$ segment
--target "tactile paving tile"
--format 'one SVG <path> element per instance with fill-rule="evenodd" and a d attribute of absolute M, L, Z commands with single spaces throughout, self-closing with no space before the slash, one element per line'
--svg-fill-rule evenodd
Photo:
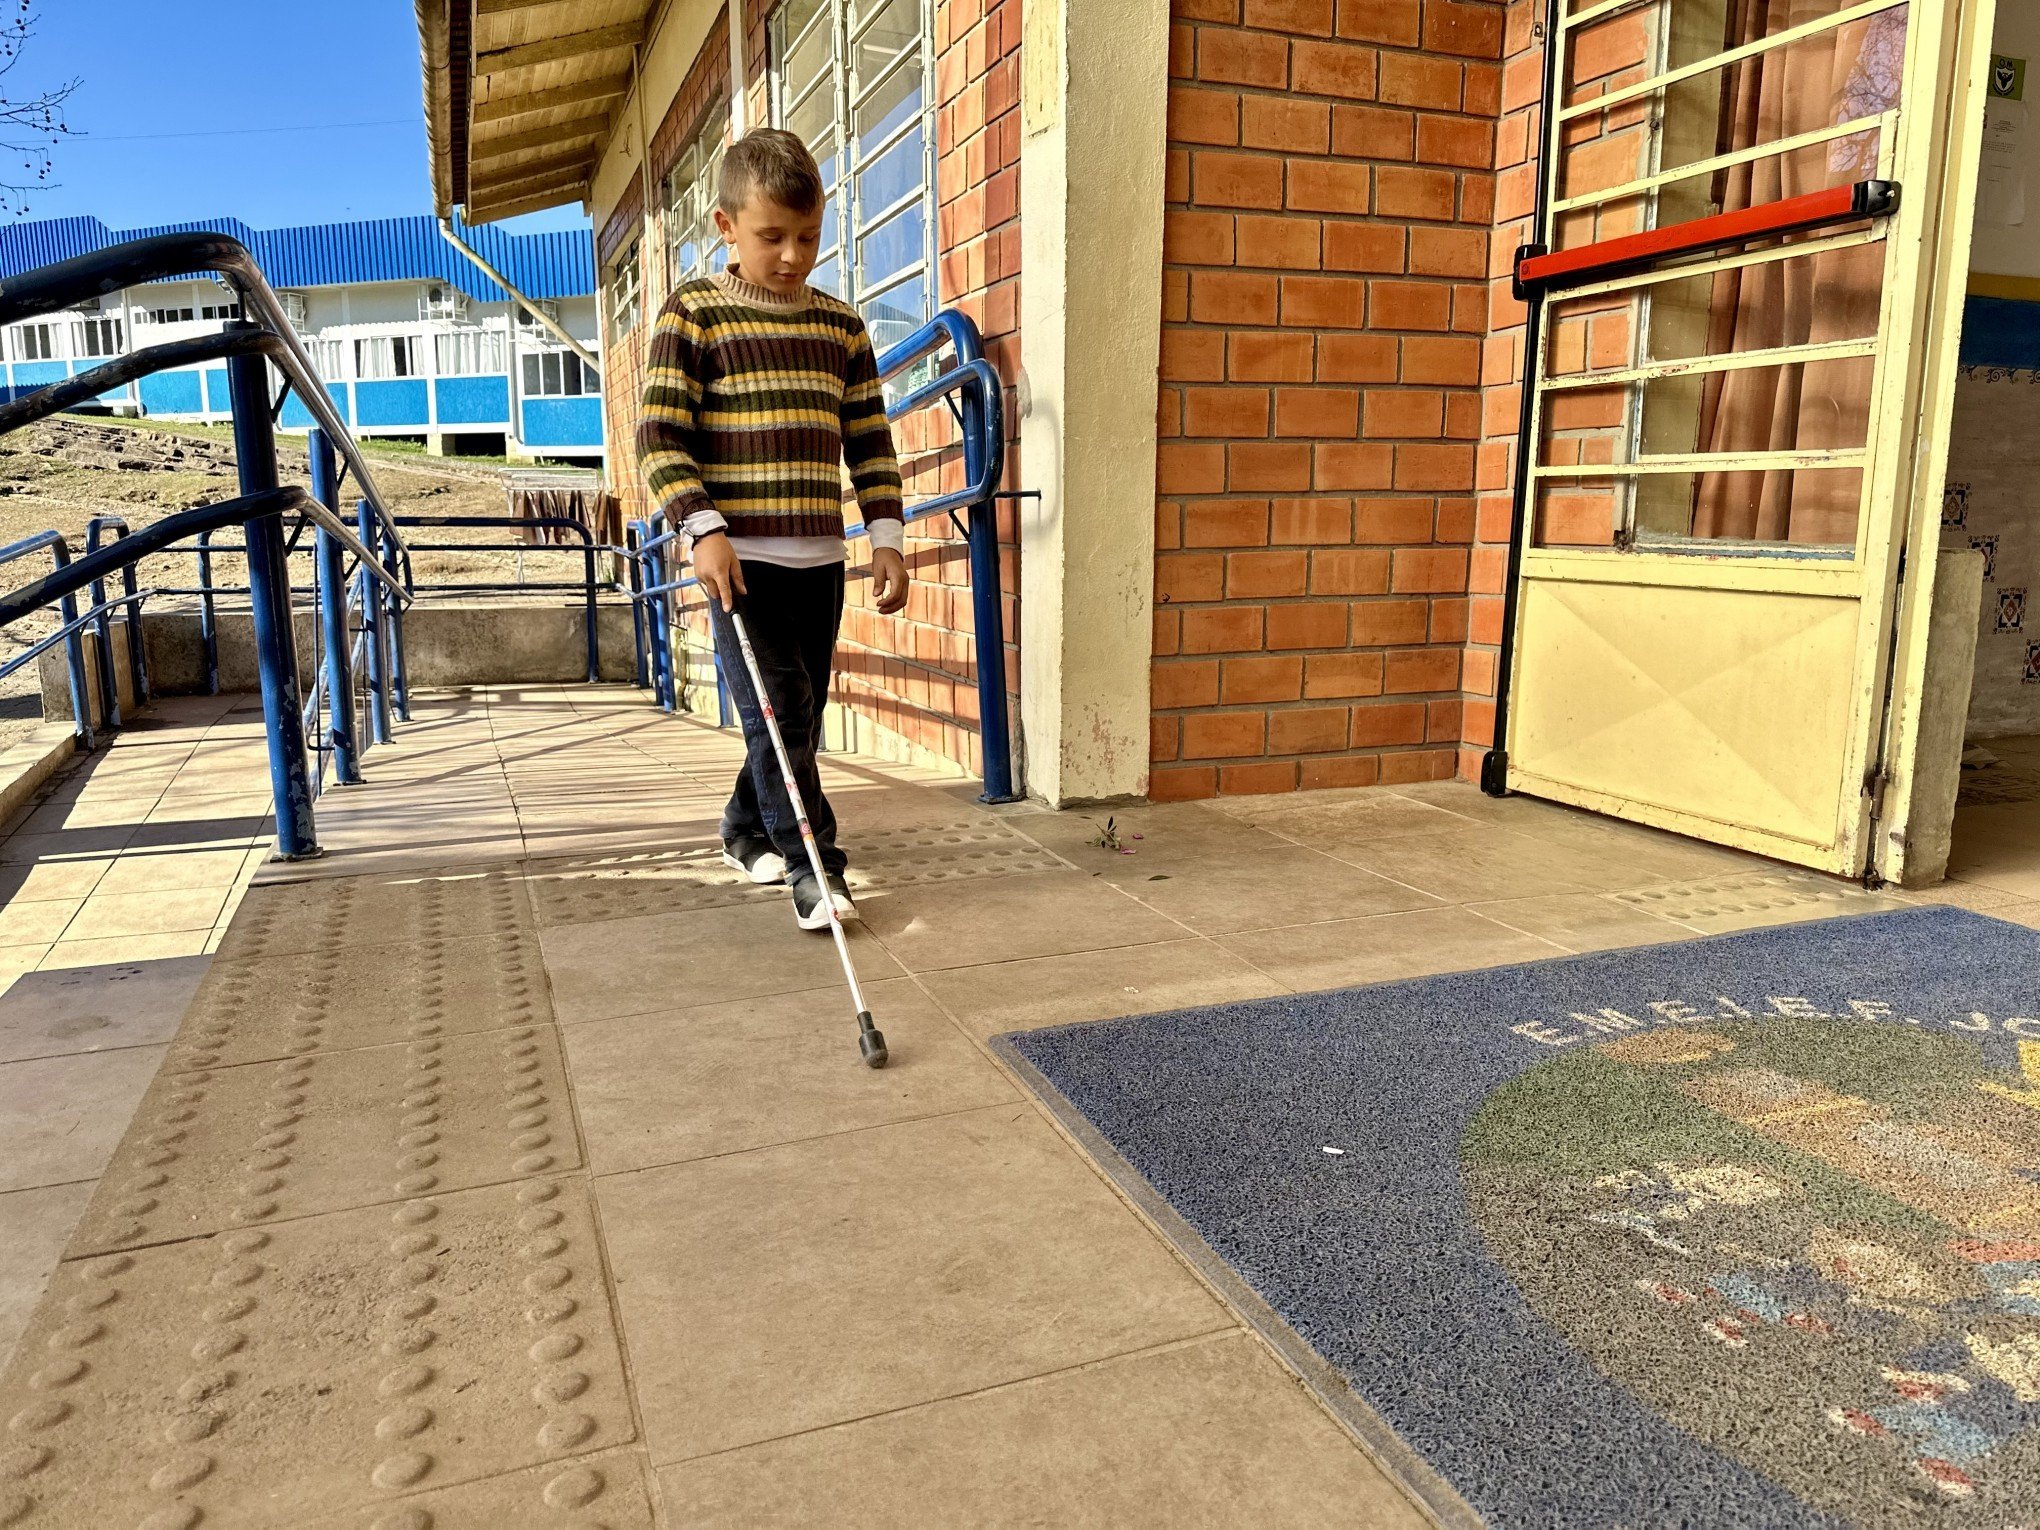
<path fill-rule="evenodd" d="M 429 1193 L 440 1193 L 581 1165 L 581 1155 L 567 1099 L 558 1033 L 548 1025 L 424 1039 L 398 1045 L 319 1053 L 277 1062 L 159 1075 L 146 1095 L 70 1243 L 69 1257 L 140 1246 Z"/>
<path fill-rule="evenodd" d="M 784 900 L 784 888 L 754 886 L 722 864 L 719 850 L 696 848 L 680 851 L 620 853 L 610 856 L 587 856 L 527 863 L 526 872 L 530 893 L 541 927 L 604 921 L 658 913 L 682 913 L 753 902 Z"/>
<path fill-rule="evenodd" d="M 343 960 L 321 955 L 286 958 L 215 959 L 189 1009 L 165 1066 L 172 1071 L 189 1071 L 551 1021 L 551 1004 L 535 934 L 424 940 L 389 946 L 351 948 Z"/>
<path fill-rule="evenodd" d="M 654 1520 L 647 1481 L 649 1472 L 638 1450 L 623 1450 L 540 1467 L 406 1498 L 395 1504 L 366 1507 L 309 1522 L 304 1530 L 511 1530 L 651 1530 Z"/>
<path fill-rule="evenodd" d="M 888 887 L 1039 871 L 1069 870 L 1065 861 L 1025 837 L 987 818 L 896 829 L 858 837 L 852 877 L 863 886 Z"/>
<path fill-rule="evenodd" d="M 1846 884 L 1785 872 L 1759 872 L 1616 894 L 1617 899 L 1665 918 L 1685 922 L 1698 922 L 1797 908 L 1842 903 L 1866 894 Z"/>
<path fill-rule="evenodd" d="M 533 1505 L 576 1497 L 596 1506 L 583 1456 L 630 1442 L 634 1432 L 587 1190 L 582 1182 L 537 1178 L 62 1264 L 0 1383 L 0 1526 L 180 1529 L 203 1525 L 295 1525 L 348 1506 L 393 1505 L 370 1522 L 390 1529 L 432 1525 L 401 1497 L 489 1476 L 544 1467 Z M 489 1524 L 550 1523 L 521 1510 Z"/>
<path fill-rule="evenodd" d="M 251 886 L 218 954 L 236 960 L 335 951 L 356 946 L 438 940 L 480 934 L 514 935 L 534 927 L 522 880 L 513 874 L 496 872 L 440 876 L 429 873 L 341 878 Z"/>

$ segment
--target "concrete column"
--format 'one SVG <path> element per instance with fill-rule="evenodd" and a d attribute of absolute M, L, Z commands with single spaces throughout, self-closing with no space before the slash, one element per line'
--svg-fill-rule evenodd
<path fill-rule="evenodd" d="M 1020 486 L 1041 491 L 1041 500 L 1021 502 L 1021 723 L 1027 790 L 1056 806 L 1144 794 L 1148 783 L 1158 383 L 1169 26 L 1169 0 L 1025 0 L 1022 49 Z"/>

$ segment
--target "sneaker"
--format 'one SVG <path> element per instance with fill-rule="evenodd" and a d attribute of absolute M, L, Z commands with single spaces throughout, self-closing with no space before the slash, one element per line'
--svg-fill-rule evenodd
<path fill-rule="evenodd" d="M 820 888 L 811 870 L 803 870 L 791 880 L 796 921 L 803 930 L 820 930 L 828 928 L 830 921 L 828 908 L 823 903 Z M 859 913 L 842 876 L 838 874 L 830 874 L 827 879 L 828 892 L 838 921 L 849 922 L 860 918 Z"/>
<path fill-rule="evenodd" d="M 722 843 L 722 860 L 725 865 L 744 874 L 755 884 L 770 885 L 785 881 L 787 863 L 766 838 L 745 835 Z"/>

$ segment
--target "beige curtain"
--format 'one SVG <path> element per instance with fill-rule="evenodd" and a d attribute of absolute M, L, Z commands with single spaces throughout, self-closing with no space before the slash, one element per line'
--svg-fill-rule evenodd
<path fill-rule="evenodd" d="M 1724 73 L 1720 151 L 1728 152 L 1879 112 L 1896 103 L 1903 62 L 1905 8 L 1899 8 L 1753 58 Z M 1701 452 L 1737 452 L 1849 448 L 1863 445 L 1875 364 L 1865 359 L 1712 374 L 1703 387 L 1697 441 Z M 1708 350 L 1723 353 L 1869 336 L 1877 323 L 1880 261 L 1852 251 L 1721 272 L 1714 280 Z M 1852 471 L 1705 473 L 1696 482 L 1693 523 L 1695 536 L 1809 544 L 1847 544 L 1854 540 L 1861 477 Z M 1726 212 L 1869 178 L 1874 173 L 1878 136 L 1869 133 L 1732 168 L 1718 177 L 1716 201 Z M 1728 48 L 1834 13 L 1837 0 L 1728 0 Z"/>

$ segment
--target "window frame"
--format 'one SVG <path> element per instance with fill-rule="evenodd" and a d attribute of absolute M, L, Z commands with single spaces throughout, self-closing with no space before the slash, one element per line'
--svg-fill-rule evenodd
<path fill-rule="evenodd" d="M 661 234 L 665 248 L 667 291 L 673 291 L 684 282 L 713 272 L 716 252 L 724 246 L 715 224 L 716 192 L 723 156 L 727 148 L 729 101 L 722 96 L 705 111 L 695 130 L 661 180 Z M 679 251 L 687 238 L 695 240 L 696 258 L 685 270 L 680 268 Z M 681 206 L 683 199 L 689 202 L 684 222 Z"/>
<path fill-rule="evenodd" d="M 609 269 L 609 278 L 605 285 L 604 321 L 611 341 L 622 340 L 634 331 L 642 320 L 642 275 L 643 235 L 641 229 L 633 233 Z"/>
<path fill-rule="evenodd" d="M 832 96 L 830 127 L 838 145 L 836 177 L 823 188 L 836 209 L 836 240 L 818 254 L 818 265 L 837 260 L 838 294 L 874 324 L 871 306 L 920 279 L 924 284 L 923 306 L 914 324 L 926 323 L 941 307 L 936 158 L 936 98 L 933 0 L 904 0 L 919 11 L 916 40 L 894 52 L 866 76 L 861 63 L 863 41 L 896 0 L 820 0 L 802 27 L 793 28 L 795 6 L 782 3 L 772 16 L 770 88 L 774 124 L 786 129 L 793 114 L 826 88 Z M 921 108 L 865 150 L 857 132 L 857 115 L 904 71 L 918 68 Z M 921 247 L 917 258 L 869 283 L 865 278 L 865 241 L 919 204 L 921 211 Z M 863 175 L 911 139 L 917 128 L 922 136 L 918 187 L 877 208 L 864 207 Z M 810 80 L 788 81 L 784 63 L 796 47 L 807 42 L 819 27 L 830 31 L 830 49 L 820 73 Z"/>

